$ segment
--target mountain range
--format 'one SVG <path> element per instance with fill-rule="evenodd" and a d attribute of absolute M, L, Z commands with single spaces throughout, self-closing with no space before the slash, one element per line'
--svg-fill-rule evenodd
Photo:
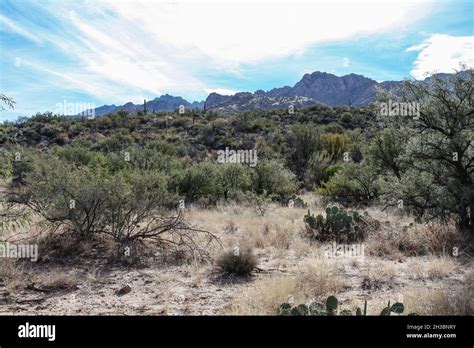
<path fill-rule="evenodd" d="M 375 101 L 378 88 L 397 94 L 400 90 L 403 81 L 392 81 L 378 82 L 364 76 L 351 73 L 340 77 L 328 73 L 316 71 L 310 74 L 306 74 L 293 87 L 287 86 L 272 89 L 268 91 L 258 90 L 254 92 L 240 92 L 233 95 L 223 95 L 216 93 L 209 94 L 205 101 L 195 102 L 189 102 L 181 97 L 166 94 L 147 102 L 147 110 L 153 112 L 174 111 L 182 105 L 187 109 L 215 110 L 224 113 L 238 112 L 267 109 L 288 108 L 291 104 L 295 107 L 308 107 L 313 105 L 340 106 L 344 105 L 365 106 Z M 105 105 L 95 109 L 95 115 L 99 116 L 120 110 L 124 110 L 132 114 L 144 109 L 144 105 L 129 102 L 121 106 Z M 438 74 L 444 78 L 451 74 Z M 428 82 L 430 78 L 426 78 L 423 82 Z"/>
<path fill-rule="evenodd" d="M 148 111 L 153 112 L 153 111 L 160 112 L 174 111 L 182 105 L 187 109 L 203 109 L 205 101 L 191 103 L 179 96 L 173 96 L 166 94 L 149 101 L 146 101 L 146 106 Z M 128 113 L 133 114 L 144 109 L 144 104 L 136 104 L 129 102 L 121 106 L 111 105 L 104 105 L 94 109 L 94 116 L 100 116 L 121 110 L 127 111 Z M 89 109 L 80 114 L 87 115 L 91 114 Z"/>

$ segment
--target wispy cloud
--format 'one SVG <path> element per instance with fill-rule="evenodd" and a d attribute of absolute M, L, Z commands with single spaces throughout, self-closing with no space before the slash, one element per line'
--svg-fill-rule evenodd
<path fill-rule="evenodd" d="M 450 73 L 454 72 L 460 68 L 460 64 L 466 64 L 467 66 L 474 67 L 474 36 L 453 36 L 438 34 L 431 36 L 420 44 L 410 47 L 405 51 L 410 52 L 414 51 L 419 52 L 412 71 L 411 75 L 417 79 L 424 79 L 428 74 L 437 73 Z"/>
<path fill-rule="evenodd" d="M 0 30 L 5 31 L 11 31 L 36 43 L 40 43 L 43 41 L 40 36 L 36 35 L 33 33 L 27 30 L 8 18 L 0 14 Z"/>
<path fill-rule="evenodd" d="M 57 77 L 65 78 L 71 86 L 91 92 L 96 91 L 89 82 L 100 79 L 111 85 L 115 84 L 130 92 L 153 95 L 167 92 L 201 96 L 205 90 L 229 87 L 224 86 L 207 85 L 199 77 L 203 72 L 217 69 L 238 75 L 240 64 L 256 64 L 278 57 L 301 53 L 310 46 L 320 42 L 345 39 L 358 35 L 386 31 L 414 20 L 422 14 L 421 7 L 427 5 L 426 0 L 412 2 L 386 1 L 383 5 L 371 0 L 356 4 L 350 1 L 286 2 L 269 3 L 265 1 L 242 2 L 143 2 L 139 1 L 127 2 L 82 3 L 35 3 L 31 6 L 39 6 L 66 30 L 51 32 L 30 20 L 26 23 L 0 17 L 6 28 L 37 43 L 47 41 L 76 63 L 72 72 L 70 64 L 62 71 L 55 71 Z M 36 65 L 47 67 L 48 61 L 41 61 Z M 87 81 L 80 81 L 82 75 Z"/>
<path fill-rule="evenodd" d="M 1 87 L 16 95 L 25 93 L 28 75 L 41 75 L 48 90 L 34 97 L 48 99 L 54 105 L 57 98 L 75 91 L 82 97 L 88 95 L 97 102 L 112 103 L 137 102 L 166 93 L 184 96 L 189 99 L 202 99 L 211 91 L 232 95 L 239 90 L 249 90 L 257 72 L 264 71 L 269 85 L 282 74 L 270 67 L 285 67 L 285 60 L 303 62 L 299 68 L 291 67 L 298 74 L 308 69 L 312 72 L 320 67 L 308 62 L 321 45 L 331 43 L 340 45 L 341 58 L 351 55 L 351 68 L 371 60 L 360 51 L 360 60 L 351 48 L 358 39 L 375 36 L 385 38 L 405 32 L 410 26 L 431 14 L 431 10 L 439 5 L 435 0 L 397 0 L 377 1 L 373 0 L 351 1 L 347 0 L 293 1 L 248 0 L 232 1 L 83 1 L 53 2 L 25 1 L 20 4 L 5 0 L 1 2 L 0 28 L 3 43 L 8 47 L 0 55 L 4 76 Z M 414 70 L 416 76 L 439 63 L 443 68 L 446 60 L 433 60 L 439 49 L 440 37 L 411 48 L 408 52 L 420 51 Z M 11 64 L 17 56 L 22 57 L 22 73 Z M 443 41 L 465 51 L 465 43 Z"/>
<path fill-rule="evenodd" d="M 213 93 L 217 93 L 223 95 L 233 95 L 239 92 L 240 91 L 230 89 L 220 88 L 207 88 L 205 90 L 207 94 Z"/>

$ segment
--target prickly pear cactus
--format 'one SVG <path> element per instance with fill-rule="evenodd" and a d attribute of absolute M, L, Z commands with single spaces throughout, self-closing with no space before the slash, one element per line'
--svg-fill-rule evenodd
<path fill-rule="evenodd" d="M 326 217 L 320 214 L 316 216 L 312 215 L 309 210 L 307 215 L 304 216 L 304 220 L 308 229 L 312 231 L 311 236 L 315 239 L 322 241 L 334 240 L 338 242 L 350 242 L 359 241 L 364 239 L 363 220 L 357 212 L 351 211 L 345 211 L 334 206 L 326 208 Z"/>
<path fill-rule="evenodd" d="M 309 307 L 310 315 L 320 316 L 322 315 L 326 315 L 326 308 L 324 304 L 317 302 L 312 302 Z"/>
<path fill-rule="evenodd" d="M 364 311 L 360 307 L 356 308 L 355 313 L 348 309 L 341 309 L 338 315 L 339 302 L 335 296 L 329 296 L 324 304 L 319 302 L 313 302 L 308 305 L 302 304 L 294 306 L 288 303 L 281 304 L 277 312 L 279 315 L 294 316 L 346 316 L 351 316 L 355 314 L 357 316 L 367 316 L 367 301 L 364 302 Z M 399 314 L 404 313 L 404 304 L 397 302 L 391 305 L 389 300 L 387 307 L 383 308 L 380 316 L 389 316 L 391 312 Z M 411 313 L 407 315 L 418 315 L 415 313 Z"/>
<path fill-rule="evenodd" d="M 327 315 L 336 315 L 337 312 L 338 302 L 337 298 L 334 296 L 330 296 L 326 301 L 326 305 Z"/>

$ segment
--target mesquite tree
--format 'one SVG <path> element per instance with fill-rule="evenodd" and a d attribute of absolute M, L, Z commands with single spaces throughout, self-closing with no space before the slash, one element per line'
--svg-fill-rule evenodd
<path fill-rule="evenodd" d="M 474 100 L 473 96 L 474 74 L 472 69 L 460 72 L 448 78 L 435 74 L 427 81 L 423 82 L 405 81 L 401 101 L 409 103 L 419 103 L 419 114 L 391 117 L 388 123 L 407 139 L 406 143 L 398 145 L 403 147 L 403 151 L 397 151 L 397 172 L 387 182 L 386 192 L 388 197 L 395 199 L 416 214 L 428 219 L 437 218 L 442 220 L 455 219 L 460 229 L 471 234 L 474 229 L 474 187 L 473 183 L 474 169 Z M 404 170 L 399 172 L 400 167 Z"/>

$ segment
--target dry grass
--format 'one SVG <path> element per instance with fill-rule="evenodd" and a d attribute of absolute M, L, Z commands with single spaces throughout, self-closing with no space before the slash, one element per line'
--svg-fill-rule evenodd
<path fill-rule="evenodd" d="M 376 290 L 381 288 L 385 285 L 391 287 L 397 284 L 397 278 L 400 274 L 399 270 L 393 262 L 383 260 L 373 259 L 368 262 L 368 268 L 362 272 L 363 276 L 362 287 L 366 290 Z"/>
<path fill-rule="evenodd" d="M 15 292 L 31 286 L 46 291 L 69 290 L 77 289 L 78 282 L 77 277 L 60 269 L 49 270 L 48 273 L 40 272 L 34 272 L 29 266 L 28 268 L 21 262 L 9 259 L 0 259 L 0 289 L 2 284 L 7 292 Z"/>
<path fill-rule="evenodd" d="M 389 261 L 374 259 L 376 260 L 371 260 L 370 265 L 370 270 L 373 276 L 374 276 L 381 279 L 394 278 L 398 276 L 400 274 L 398 268 L 397 268 L 395 263 Z"/>
<path fill-rule="evenodd" d="M 230 307 L 226 310 L 226 314 L 239 315 L 274 315 L 280 304 L 289 301 L 293 301 L 296 303 L 305 303 L 316 298 L 320 299 L 332 294 L 336 293 L 344 287 L 344 283 L 332 270 L 333 265 L 323 260 L 317 260 L 298 269 L 297 274 L 293 276 L 279 276 L 263 279 L 256 282 L 234 298 Z"/>
<path fill-rule="evenodd" d="M 415 256 L 436 255 L 440 256 L 447 255 L 452 255 L 455 247 L 461 252 L 466 244 L 462 236 L 453 225 L 431 224 L 427 224 L 419 225 L 411 223 L 403 222 L 400 217 L 393 217 L 391 221 L 388 220 L 382 223 L 382 227 L 378 234 L 370 236 L 367 242 L 369 251 L 372 256 L 386 257 L 390 259 L 398 259 L 407 256 Z"/>
<path fill-rule="evenodd" d="M 205 263 L 194 260 L 172 264 L 174 268 L 170 272 L 161 259 L 153 258 L 154 262 L 161 263 L 157 269 L 150 268 L 154 289 L 138 299 L 146 303 L 148 295 L 163 313 L 202 314 L 206 312 L 240 315 L 274 315 L 281 303 L 293 300 L 295 304 L 306 303 L 312 300 L 324 301 L 329 295 L 337 295 L 342 307 L 352 310 L 363 305 L 367 298 L 369 314 L 378 316 L 387 302 L 401 301 L 405 304 L 406 312 L 431 315 L 442 314 L 473 314 L 473 272 L 466 280 L 466 258 L 462 253 L 459 259 L 451 256 L 453 247 L 458 247 L 461 253 L 465 244 L 453 226 L 415 224 L 411 218 L 381 211 L 376 208 L 368 208 L 369 215 L 381 222 L 380 230 L 370 232 L 365 243 L 365 260 L 351 259 L 328 259 L 324 257 L 323 246 L 304 237 L 303 217 L 307 209 L 275 206 L 269 207 L 264 216 L 258 216 L 250 206 L 229 203 L 210 210 L 192 207 L 186 210 L 186 219 L 195 226 L 209 231 L 220 237 L 222 245 L 212 244 L 208 250 L 214 260 Z M 114 289 L 120 285 L 113 278 L 103 282 L 95 275 L 89 279 L 90 271 L 83 279 L 70 272 L 72 263 L 60 265 L 47 271 L 42 266 L 0 258 L 0 290 L 9 290 L 14 294 L 28 293 L 31 284 L 48 291 L 67 290 L 71 292 L 83 281 L 88 285 L 101 281 L 105 288 L 110 284 Z M 262 272 L 255 272 L 250 282 L 237 282 L 230 284 L 213 283 L 214 266 L 222 252 L 237 248 L 241 250 L 251 249 L 258 260 Z M 90 254 L 95 245 L 85 243 L 80 245 L 71 240 L 63 241 L 68 247 L 64 258 L 78 251 Z M 314 215 L 320 213 L 326 206 L 313 195 L 308 194 L 303 197 Z M 129 270 L 121 269 L 122 275 L 128 275 Z M 180 303 L 182 294 L 186 296 L 186 300 Z M 91 261 L 92 269 L 98 265 Z M 88 311 L 98 310 L 89 306 Z M 89 260 L 82 255 L 81 260 Z M 63 308 L 66 313 L 71 308 Z"/>
<path fill-rule="evenodd" d="M 238 247 L 242 249 L 252 249 L 256 251 L 256 254 L 265 254 L 269 255 L 274 254 L 281 257 L 290 252 L 294 252 L 299 255 L 305 255 L 308 251 L 309 245 L 309 241 L 303 239 L 301 232 L 304 226 L 303 219 L 306 210 L 299 208 L 291 208 L 276 206 L 269 210 L 263 217 L 255 214 L 252 209 L 232 204 L 218 206 L 218 209 L 212 210 L 193 208 L 189 210 L 187 218 L 196 225 L 204 228 L 220 236 L 224 248 L 233 248 Z M 216 258 L 220 254 L 221 249 L 217 249 L 212 252 Z"/>
<path fill-rule="evenodd" d="M 223 275 L 230 276 L 246 277 L 250 276 L 251 272 L 256 268 L 257 264 L 257 260 L 254 255 L 251 249 L 243 250 L 237 250 L 230 250 L 225 252 L 217 259 L 216 264 L 219 270 L 221 271 Z"/>
<path fill-rule="evenodd" d="M 55 271 L 43 277 L 41 277 L 34 283 L 38 283 L 39 287 L 44 290 L 52 291 L 63 290 L 75 290 L 77 287 L 79 282 L 76 276 L 60 271 Z"/>
<path fill-rule="evenodd" d="M 436 255 L 452 255 L 454 247 L 461 249 L 464 244 L 461 234 L 457 231 L 454 225 L 430 224 L 425 224 L 423 225 L 413 225 L 402 229 L 401 233 L 399 233 L 398 248 L 400 250 L 407 255 L 412 256 L 420 256 L 433 254 Z"/>
<path fill-rule="evenodd" d="M 20 263 L 15 260 L 6 258 L 0 258 L 0 287 L 3 285 L 8 292 L 23 288 L 27 285 L 28 271 L 25 270 L 24 264 Z"/>
<path fill-rule="evenodd" d="M 257 282 L 250 288 L 245 290 L 235 298 L 233 300 L 230 308 L 226 309 L 224 314 L 237 315 L 272 315 L 276 314 L 276 310 L 281 303 L 288 301 L 288 299 L 295 291 L 295 281 L 293 277 L 279 276 L 278 277 L 268 278 Z"/>
<path fill-rule="evenodd" d="M 432 280 L 441 279 L 449 276 L 454 274 L 458 266 L 456 260 L 450 257 L 446 256 L 439 257 L 431 256 L 429 257 L 421 258 L 411 262 L 408 268 L 407 273 L 408 276 L 413 279 L 428 279 Z"/>
<path fill-rule="evenodd" d="M 416 289 L 403 293 L 404 303 L 408 314 L 413 312 L 422 315 L 474 315 L 474 290 L 472 285 L 474 280 L 471 275 L 470 285 L 464 285 L 453 291 L 449 291 L 445 289 L 434 288 L 432 289 Z"/>

